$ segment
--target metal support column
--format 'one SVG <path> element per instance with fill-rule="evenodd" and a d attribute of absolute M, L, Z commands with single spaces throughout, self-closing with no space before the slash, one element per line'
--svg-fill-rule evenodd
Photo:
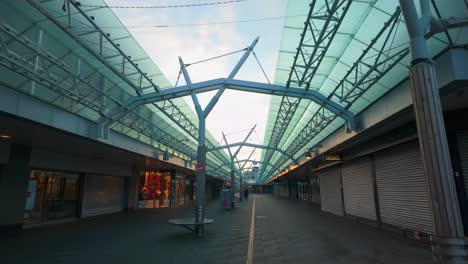
<path fill-rule="evenodd" d="M 206 167 L 204 167 L 202 171 L 197 172 L 196 176 L 197 186 L 197 192 L 195 214 L 196 224 L 197 222 L 196 228 L 196 232 L 197 236 L 202 237 L 204 233 L 204 227 L 203 223 L 205 216 L 205 194 L 206 172 Z M 205 165 L 206 155 L 206 145 L 199 145 L 197 152 L 197 162 Z"/>
<path fill-rule="evenodd" d="M 241 201 L 243 200 L 242 195 L 243 197 L 242 193 L 243 195 L 243 172 L 241 172 L 241 174 L 239 176 L 239 200 Z"/>
<path fill-rule="evenodd" d="M 231 202 L 231 208 L 234 208 L 235 206 L 235 177 L 234 168 L 232 165 L 230 174 L 231 186 L 230 190 Z"/>
<path fill-rule="evenodd" d="M 456 247 L 464 244 L 464 234 L 460 211 L 449 153 L 444 123 L 435 71 L 434 63 L 428 60 L 413 61 L 410 73 L 411 89 L 417 124 L 419 140 L 430 201 L 433 217 L 433 237 L 435 244 L 433 247 L 434 263 L 462 263 L 455 260 L 463 261 L 464 256 L 457 256 Z"/>
<path fill-rule="evenodd" d="M 399 0 L 404 15 L 411 41 L 412 64 L 409 75 L 411 84 L 411 90 L 417 125 L 421 152 L 432 212 L 433 222 L 433 257 L 434 263 L 466 263 L 464 246 L 465 244 L 463 228 L 448 147 L 434 64 L 429 58 L 427 51 L 424 35 L 431 21 L 429 2 L 425 0 L 420 0 L 421 13 L 422 15 L 419 19 L 413 0 Z"/>
<path fill-rule="evenodd" d="M 222 87 L 210 101 L 207 106 L 203 110 L 195 92 L 192 92 L 191 96 L 199 119 L 199 131 L 197 157 L 197 163 L 203 165 L 203 169 L 197 172 L 197 191 L 195 215 L 195 231 L 198 237 L 202 237 L 204 234 L 205 210 L 205 195 L 206 173 L 206 154 L 207 150 L 205 140 L 206 119 L 211 111 L 214 107 L 225 89 Z M 232 79 L 237 73 L 258 41 L 258 36 L 247 49 L 243 56 L 239 61 L 229 76 Z M 189 75 L 181 58 L 179 60 L 183 74 L 187 84 L 192 85 Z M 234 176 L 233 165 L 231 168 L 231 185 L 234 185 Z"/>

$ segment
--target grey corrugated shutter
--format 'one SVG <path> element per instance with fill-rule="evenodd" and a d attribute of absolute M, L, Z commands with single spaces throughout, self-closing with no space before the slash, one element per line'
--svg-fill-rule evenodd
<path fill-rule="evenodd" d="M 461 163 L 462 172 L 464 177 L 465 192 L 468 192 L 468 131 L 462 131 L 457 133 L 457 142 Z"/>
<path fill-rule="evenodd" d="M 98 215 L 122 211 L 124 208 L 125 196 L 125 181 L 124 177 L 120 177 L 97 175 L 87 175 L 85 181 L 84 207 L 82 214 L 82 217 Z"/>
<path fill-rule="evenodd" d="M 318 172 L 319 177 L 320 181 L 321 205 L 322 210 L 328 212 L 338 215 L 343 216 L 343 209 L 341 189 L 340 169 L 338 165 L 333 167 L 324 169 Z"/>
<path fill-rule="evenodd" d="M 287 198 L 289 195 L 288 189 L 288 185 L 287 181 L 282 181 L 284 182 L 278 182 L 274 183 L 274 190 L 275 196 L 283 198 Z"/>
<path fill-rule="evenodd" d="M 366 156 L 355 160 L 344 163 L 341 170 L 342 178 L 344 203 L 345 213 L 355 216 L 373 220 L 376 220 L 376 215 L 374 194 L 372 180 L 372 170 L 370 157 Z"/>
<path fill-rule="evenodd" d="M 382 222 L 410 230 L 431 233 L 432 229 L 432 218 L 427 191 L 427 186 L 424 174 L 418 142 L 414 141 L 384 150 L 375 154 L 374 160 L 380 211 Z"/>
<path fill-rule="evenodd" d="M 311 179 L 310 178 L 311 192 L 311 200 L 314 202 L 319 203 L 321 202 L 320 187 L 319 178 L 318 173 L 313 173 Z"/>

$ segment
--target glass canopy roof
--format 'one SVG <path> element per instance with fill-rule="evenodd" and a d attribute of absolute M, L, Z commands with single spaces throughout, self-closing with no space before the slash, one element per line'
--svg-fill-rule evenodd
<path fill-rule="evenodd" d="M 340 1 L 331 1 L 319 0 L 315 1 L 295 0 L 288 2 L 287 11 L 275 75 L 275 83 L 306 89 L 318 90 L 357 115 L 407 77 L 410 63 L 408 36 L 402 15 L 397 12 L 398 0 Z M 304 150 L 312 148 L 330 134 L 344 125 L 344 120 L 326 114 L 321 117 L 317 115 L 321 106 L 309 101 L 291 102 L 275 95 L 271 100 L 267 128 L 265 134 L 265 143 L 281 148 L 297 158 L 304 154 Z M 466 28 L 452 29 L 435 35 L 427 41 L 430 56 L 436 56 L 449 46 L 467 44 L 468 36 Z M 460 17 L 467 16 L 464 0 L 453 0 L 449 1 L 435 0 L 432 4 L 432 14 L 437 18 Z M 267 179 L 289 164 L 282 155 L 263 150 L 261 160 L 269 160 L 275 167 L 261 168 L 261 182 Z M 298 17 L 305 10 L 311 10 L 308 18 Z M 282 120 L 286 111 L 290 111 L 290 120 Z M 308 77 L 301 83 L 295 80 L 303 75 Z M 315 116 L 321 125 L 310 121 Z M 324 33 L 326 37 L 320 42 L 320 33 Z M 372 71 L 372 66 L 379 67 L 378 71 Z M 382 35 L 378 38 L 379 31 L 383 31 Z"/>
<path fill-rule="evenodd" d="M 50 0 L 0 1 L 0 12 L 2 19 L 0 26 L 0 80 L 10 87 L 95 122 L 100 122 L 104 116 L 120 106 L 130 97 L 170 88 L 171 84 L 115 15 L 110 8 L 94 8 L 81 5 L 76 1 Z M 275 83 L 308 90 L 317 90 L 350 111 L 357 115 L 397 85 L 407 77 L 410 62 L 407 31 L 396 0 L 290 0 L 288 4 L 275 76 Z M 142 106 L 112 123 L 111 129 L 178 156 L 190 162 L 196 158 L 198 117 L 181 98 Z M 322 106 L 307 100 L 272 96 L 264 143 L 273 148 L 280 148 L 291 156 L 298 157 L 345 124 L 342 118 L 330 112 Z M 431 56 L 435 57 L 448 47 L 467 43 L 468 36 L 465 28 L 453 29 L 432 36 L 428 41 L 428 48 Z M 466 3 L 462 0 L 431 0 L 432 12 L 436 18 L 461 17 L 466 16 Z M 279 152 L 263 150 L 262 155 L 263 164 L 274 164 L 260 167 L 261 183 L 290 163 Z M 216 175 L 216 169 L 229 160 L 226 153 L 222 150 L 215 153 L 211 152 L 207 155 L 209 173 Z M 104 0 L 82 0 L 82 4 L 105 6 Z M 207 133 L 208 148 L 217 144 L 213 136 Z M 226 165 L 220 175 L 228 175 Z"/>
<path fill-rule="evenodd" d="M 0 71 L 0 79 L 11 87 L 72 112 L 97 123 L 103 116 L 122 104 L 130 97 L 170 88 L 171 84 L 119 20 L 109 8 L 98 8 L 82 7 L 77 1 L 23 1 L 7 0 L 0 2 L 0 12 L 2 20 L 0 35 L 3 46 L 0 53 L 2 65 L 9 69 Z M 143 106 L 125 116 L 117 122 L 112 124 L 111 129 L 127 135 L 150 145 L 184 159 L 189 163 L 196 159 L 198 118 L 182 98 Z M 208 154 L 208 170 L 215 174 L 214 170 L 227 160 L 227 155 L 222 151 Z M 103 0 L 81 1 L 79 2 L 96 5 L 107 5 Z M 207 133 L 208 146 L 217 144 L 211 134 Z"/>

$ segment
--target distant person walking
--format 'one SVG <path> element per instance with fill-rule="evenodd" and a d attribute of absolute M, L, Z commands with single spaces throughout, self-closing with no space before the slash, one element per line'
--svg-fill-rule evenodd
<path fill-rule="evenodd" d="M 249 193 L 248 188 L 246 188 L 245 187 L 244 192 L 244 196 L 247 201 Z"/>

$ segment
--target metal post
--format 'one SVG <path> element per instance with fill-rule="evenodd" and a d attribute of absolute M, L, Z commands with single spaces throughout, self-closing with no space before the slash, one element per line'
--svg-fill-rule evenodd
<path fill-rule="evenodd" d="M 235 182 L 235 177 L 234 168 L 232 164 L 231 166 L 231 170 L 230 174 L 231 184 L 230 192 L 231 200 L 231 208 L 234 208 L 235 206 Z"/>
<path fill-rule="evenodd" d="M 240 201 L 244 200 L 242 198 L 243 194 L 242 196 L 243 192 L 243 173 L 241 170 L 241 174 L 239 176 L 239 197 Z"/>
<path fill-rule="evenodd" d="M 410 71 L 411 90 L 418 129 L 418 133 L 425 174 L 433 217 L 433 240 L 435 244 L 433 248 L 434 263 L 463 263 L 456 260 L 463 260 L 464 256 L 457 256 L 456 252 L 454 247 L 463 245 L 464 241 L 464 234 L 460 211 L 449 152 L 439 94 L 435 71 L 434 63 L 428 60 L 420 60 L 418 61 L 413 61 Z"/>
<path fill-rule="evenodd" d="M 432 212 L 433 224 L 433 257 L 434 263 L 466 263 L 464 257 L 466 253 L 463 249 L 465 245 L 463 228 L 448 147 L 434 64 L 428 56 L 424 34 L 431 20 L 426 0 L 420 0 L 423 15 L 419 20 L 413 0 L 399 0 L 404 15 L 411 41 L 412 63 L 409 74 L 411 85 L 411 90 L 417 125 L 419 141 Z"/>
<path fill-rule="evenodd" d="M 231 168 L 230 175 L 231 183 L 230 190 L 231 204 L 231 208 L 234 208 L 235 204 L 234 199 L 235 201 L 235 197 L 234 180 L 235 175 L 234 170 L 234 157 L 230 149 L 231 148 L 228 148 L 228 152 L 230 157 L 231 162 L 230 165 L 230 170 Z M 222 133 L 224 141 L 225 141 L 226 145 L 228 145 L 228 143 L 226 137 L 224 133 Z M 239 148 L 241 148 L 240 146 Z"/>
<path fill-rule="evenodd" d="M 202 237 L 204 233 L 204 227 L 203 223 L 205 216 L 205 195 L 206 173 L 206 166 L 204 166 L 203 170 L 198 172 L 196 177 L 197 185 L 197 192 L 195 214 L 195 219 L 197 224 L 196 227 L 196 232 L 197 236 Z M 206 164 L 206 157 L 205 134 L 205 117 L 199 119 L 199 145 L 197 151 L 197 162 L 202 164 Z"/>
<path fill-rule="evenodd" d="M 204 234 L 205 206 L 205 195 L 206 173 L 206 155 L 207 149 L 205 143 L 205 137 L 206 119 L 210 112 L 214 107 L 219 98 L 222 94 L 224 90 L 223 86 L 210 101 L 207 106 L 203 110 L 195 92 L 192 92 L 191 96 L 199 119 L 199 133 L 197 155 L 197 162 L 204 165 L 202 170 L 197 173 L 197 192 L 195 213 L 196 229 L 196 233 L 198 237 L 202 237 Z M 258 36 L 254 41 L 254 42 L 247 51 L 236 67 L 230 75 L 233 77 L 242 65 L 250 52 L 258 41 Z M 186 82 L 190 85 L 191 81 L 188 73 L 182 59 L 179 56 L 179 62 Z M 234 169 L 233 164 L 231 167 L 231 188 L 233 187 Z"/>

